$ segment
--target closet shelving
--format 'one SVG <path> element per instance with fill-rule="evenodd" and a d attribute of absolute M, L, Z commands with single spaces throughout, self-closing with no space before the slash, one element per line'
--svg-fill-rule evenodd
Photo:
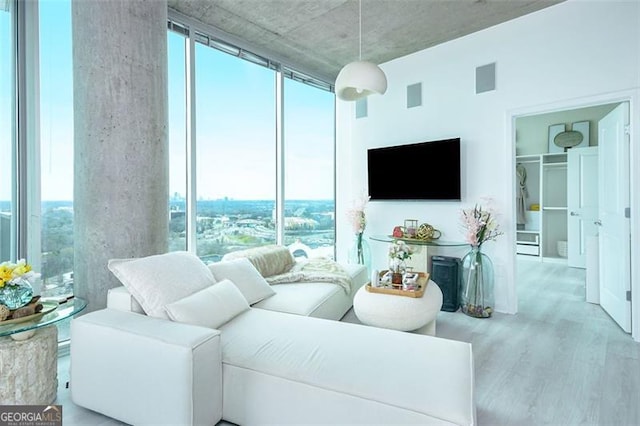
<path fill-rule="evenodd" d="M 516 157 L 516 164 L 520 164 L 525 168 L 527 175 L 527 188 L 529 196 L 526 201 L 526 221 L 524 229 L 517 229 L 516 234 L 518 255 L 539 258 L 539 260 L 565 262 L 565 258 L 559 254 L 558 241 L 567 241 L 567 153 L 554 153 L 552 154 L 524 155 Z M 528 210 L 532 204 L 539 204 L 540 211 Z"/>

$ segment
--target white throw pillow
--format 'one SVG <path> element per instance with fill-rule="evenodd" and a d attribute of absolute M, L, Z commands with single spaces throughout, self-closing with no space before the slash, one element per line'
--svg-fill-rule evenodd
<path fill-rule="evenodd" d="M 191 295 L 165 306 L 166 311 L 171 320 L 178 322 L 213 328 L 218 328 L 249 308 L 247 301 L 237 287 L 229 280 L 225 280 L 199 291 Z"/>
<path fill-rule="evenodd" d="M 249 304 L 251 305 L 275 294 L 276 293 L 249 260 L 245 258 L 241 258 L 233 260 L 225 261 L 209 264 L 209 268 L 216 280 L 220 281 L 224 279 L 230 279 L 244 296 Z"/>
<path fill-rule="evenodd" d="M 168 318 L 164 306 L 210 286 L 216 283 L 215 278 L 205 264 L 196 256 L 187 252 L 172 252 L 164 254 L 134 259 L 113 259 L 108 261 L 108 268 L 122 283 L 142 307 L 147 315 L 159 318 Z"/>

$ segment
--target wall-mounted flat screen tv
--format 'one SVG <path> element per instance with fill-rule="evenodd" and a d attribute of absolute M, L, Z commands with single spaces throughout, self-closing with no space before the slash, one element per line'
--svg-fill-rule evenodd
<path fill-rule="evenodd" d="M 371 200 L 461 200 L 460 155 L 460 138 L 449 139 L 387 147 L 368 149 L 368 187 Z"/>

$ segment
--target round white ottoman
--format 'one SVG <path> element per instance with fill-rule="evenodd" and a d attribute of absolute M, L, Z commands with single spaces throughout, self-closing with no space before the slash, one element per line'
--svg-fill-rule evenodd
<path fill-rule="evenodd" d="M 425 327 L 424 332 L 435 337 L 436 317 L 442 306 L 443 298 L 442 292 L 436 283 L 430 280 L 422 297 L 418 298 L 369 292 L 364 286 L 359 289 L 354 298 L 353 308 L 358 319 L 364 324 L 377 327 L 406 331 L 416 330 Z"/>

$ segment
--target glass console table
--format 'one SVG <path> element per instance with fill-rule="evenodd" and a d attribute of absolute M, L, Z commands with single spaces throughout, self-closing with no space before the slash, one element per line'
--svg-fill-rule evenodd
<path fill-rule="evenodd" d="M 10 320 L 0 324 L 0 360 L 4 385 L 0 389 L 0 405 L 50 405 L 56 398 L 57 386 L 58 331 L 55 323 L 71 317 L 79 313 L 86 308 L 87 304 L 83 299 L 74 297 L 61 303 L 52 300 L 40 299 L 44 309 L 39 313 L 15 320 Z"/>
<path fill-rule="evenodd" d="M 457 241 L 449 241 L 437 239 L 425 240 L 418 239 L 414 238 L 397 238 L 390 235 L 372 235 L 369 239 L 376 241 L 389 243 L 395 240 L 401 240 L 411 245 L 430 246 L 444 246 L 449 247 L 468 246 L 469 244 L 465 242 Z"/>
<path fill-rule="evenodd" d="M 390 243 L 396 240 L 401 240 L 414 247 L 414 254 L 412 258 L 406 262 L 408 267 L 413 267 L 414 271 L 423 272 L 429 272 L 429 258 L 427 252 L 429 247 L 462 247 L 469 246 L 468 242 L 458 241 L 450 241 L 438 239 L 424 240 L 413 238 L 397 238 L 390 235 L 371 235 L 369 238 L 373 241 L 388 243 Z"/>

